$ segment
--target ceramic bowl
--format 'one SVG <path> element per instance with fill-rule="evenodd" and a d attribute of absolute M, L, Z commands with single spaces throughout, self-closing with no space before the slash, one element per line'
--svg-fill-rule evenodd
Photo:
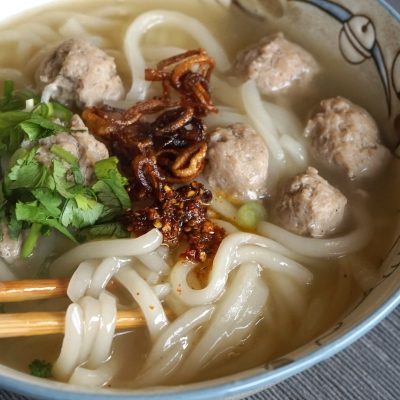
<path fill-rule="evenodd" d="M 107 389 L 88 389 L 39 379 L 0 365 L 0 386 L 25 395 L 47 399 L 92 400 L 117 400 L 143 398 L 184 400 L 227 398 L 231 399 L 244 397 L 273 385 L 333 355 L 361 337 L 392 311 L 400 302 L 400 225 L 390 240 L 391 248 L 380 267 L 379 280 L 365 292 L 362 298 L 345 317 L 322 335 L 283 358 L 263 366 L 215 380 L 175 387 L 134 391 Z M 381 127 L 399 126 L 400 118 L 400 45 L 396 39 L 400 36 L 400 1 L 394 0 L 234 0 L 232 5 L 258 19 L 279 18 L 286 7 L 294 7 L 296 18 L 293 25 L 293 33 L 301 26 L 313 27 L 302 32 L 315 46 L 321 46 L 339 63 L 344 63 L 349 75 L 356 74 L 362 75 L 375 108 L 374 113 Z M 15 0 L 8 4 L 2 2 L 0 19 L 4 20 L 12 15 L 52 0 Z M 395 148 L 399 139 L 391 136 L 391 145 Z"/>

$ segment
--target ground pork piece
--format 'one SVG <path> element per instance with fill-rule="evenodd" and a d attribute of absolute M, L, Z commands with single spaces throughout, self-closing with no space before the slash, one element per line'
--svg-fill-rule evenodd
<path fill-rule="evenodd" d="M 334 166 L 345 172 L 349 178 L 353 179 L 362 176 L 373 176 L 380 172 L 390 157 L 388 149 L 380 143 L 378 127 L 373 119 L 367 111 L 342 97 L 335 97 L 321 101 L 320 110 L 308 121 L 305 131 L 305 136 L 311 140 L 311 150 L 316 159 L 330 166 Z"/>
<path fill-rule="evenodd" d="M 37 85 L 41 91 L 48 85 L 48 90 L 52 98 L 68 106 L 76 105 L 81 108 L 93 106 L 97 104 L 102 103 L 106 100 L 120 100 L 124 95 L 124 90 L 122 82 L 118 75 L 114 59 L 106 54 L 104 51 L 85 41 L 74 39 L 70 39 L 63 42 L 47 55 L 37 70 L 36 77 Z"/>
<path fill-rule="evenodd" d="M 268 149 L 262 137 L 258 134 L 248 125 L 241 123 L 237 123 L 223 128 L 218 128 L 213 132 L 210 135 L 206 166 L 204 173 L 211 187 L 222 191 L 240 200 L 256 199 L 265 195 L 268 169 L 268 162 L 269 156 Z"/>
<path fill-rule="evenodd" d="M 11 263 L 15 261 L 19 257 L 21 249 L 22 241 L 21 236 L 16 240 L 10 238 L 8 228 L 5 224 L 2 224 L 0 228 L 1 229 L 2 237 L 0 241 L 0 255 L 6 262 Z"/>
<path fill-rule="evenodd" d="M 317 237 L 323 237 L 329 235 L 339 226 L 342 221 L 347 201 L 346 197 L 337 189 L 332 186 L 324 179 L 318 175 L 318 171 L 314 168 L 308 167 L 305 173 L 294 177 L 285 185 L 277 201 L 276 212 L 282 226 L 286 229 L 299 235 Z"/>
<path fill-rule="evenodd" d="M 290 87 L 296 82 L 301 82 L 304 86 L 308 83 L 318 70 L 318 65 L 312 56 L 305 50 L 299 46 L 287 40 L 282 33 L 277 33 L 263 38 L 258 42 L 250 47 L 241 51 L 237 56 L 236 67 L 237 72 L 246 78 L 255 80 L 257 87 L 262 94 L 268 95 L 272 95 Z"/>
<path fill-rule="evenodd" d="M 36 153 L 36 159 L 49 167 L 55 156 L 50 150 L 55 143 L 78 159 L 80 169 L 86 185 L 91 184 L 93 177 L 94 166 L 97 161 L 109 158 L 109 154 L 105 145 L 97 140 L 90 133 L 78 115 L 74 115 L 71 122 L 71 133 L 62 132 L 39 140 L 39 147 Z"/>

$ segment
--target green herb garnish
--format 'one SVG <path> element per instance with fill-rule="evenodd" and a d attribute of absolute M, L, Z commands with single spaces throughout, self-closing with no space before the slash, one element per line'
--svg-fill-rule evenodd
<path fill-rule="evenodd" d="M 52 364 L 43 360 L 36 359 L 31 362 L 29 366 L 30 374 L 37 377 L 44 378 L 51 378 L 52 376 Z"/>

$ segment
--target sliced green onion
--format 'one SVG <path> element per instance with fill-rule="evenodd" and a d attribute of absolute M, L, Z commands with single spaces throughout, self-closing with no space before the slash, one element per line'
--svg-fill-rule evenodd
<path fill-rule="evenodd" d="M 249 202 L 242 205 L 239 209 L 236 215 L 236 221 L 239 226 L 245 229 L 251 230 L 255 230 L 259 222 L 264 221 L 267 215 L 266 211 L 264 207 L 261 203 L 257 202 Z"/>
<path fill-rule="evenodd" d="M 35 248 L 39 238 L 42 225 L 38 223 L 33 223 L 25 240 L 23 244 L 21 252 L 22 256 L 22 257 L 26 258 L 30 256 L 33 252 L 34 248 Z"/>
<path fill-rule="evenodd" d="M 71 165 L 77 165 L 78 163 L 78 159 L 72 154 L 60 146 L 60 145 L 55 144 L 51 147 L 50 151 L 61 159 L 65 161 Z"/>

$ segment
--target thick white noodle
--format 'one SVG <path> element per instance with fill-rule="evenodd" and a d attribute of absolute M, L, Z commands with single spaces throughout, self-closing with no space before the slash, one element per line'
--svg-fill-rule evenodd
<path fill-rule="evenodd" d="M 70 275 L 82 261 L 93 258 L 119 257 L 130 256 L 137 256 L 152 252 L 158 248 L 162 242 L 163 237 L 159 230 L 154 229 L 137 238 L 124 239 L 104 240 L 90 242 L 80 245 L 65 253 L 54 261 L 50 268 L 50 273 L 52 277 L 65 277 Z"/>
<path fill-rule="evenodd" d="M 91 283 L 93 275 L 97 266 L 99 265 L 99 261 L 95 259 L 84 261 L 78 265 L 78 267 L 72 276 L 69 282 L 67 290 L 67 295 L 71 301 L 76 302 L 81 298 L 84 297 Z"/>
<path fill-rule="evenodd" d="M 222 293 L 225 287 L 230 271 L 240 264 L 240 256 L 244 261 L 244 257 L 240 255 L 241 246 L 248 245 L 253 245 L 260 246 L 260 250 L 267 249 L 273 253 L 277 253 L 273 259 L 275 263 L 275 268 L 281 268 L 282 272 L 287 271 L 303 283 L 311 282 L 312 274 L 294 261 L 290 260 L 286 257 L 292 258 L 292 253 L 277 243 L 261 236 L 240 232 L 231 234 L 223 239 L 215 256 L 209 277 L 207 286 L 201 289 L 193 289 L 189 286 L 187 278 L 189 274 L 196 265 L 190 262 L 180 261 L 175 265 L 171 272 L 170 279 L 174 295 L 178 297 L 185 305 L 193 306 L 209 304 L 215 301 Z M 262 261 L 262 255 L 258 258 Z"/>
<path fill-rule="evenodd" d="M 123 17 L 127 15 L 129 13 L 130 9 L 128 4 L 114 4 L 96 8 L 95 10 L 91 11 L 94 16 L 101 17 L 119 17 L 119 16 Z"/>
<path fill-rule="evenodd" d="M 160 281 L 160 274 L 155 273 L 144 265 L 138 260 L 135 261 L 137 262 L 132 261 L 132 266 L 136 271 L 147 283 L 151 285 L 155 285 L 159 283 Z"/>
<path fill-rule="evenodd" d="M 236 217 L 238 209 L 230 202 L 222 197 L 223 196 L 214 195 L 211 203 L 210 206 L 213 210 L 223 217 L 232 221 L 234 221 Z"/>
<path fill-rule="evenodd" d="M 126 98 L 137 101 L 145 99 L 149 85 L 144 79 L 145 62 L 140 47 L 141 40 L 144 34 L 154 27 L 164 23 L 181 29 L 195 39 L 201 47 L 205 48 L 209 55 L 215 59 L 217 69 L 223 72 L 229 70 L 231 66 L 228 58 L 223 48 L 215 39 L 205 26 L 196 19 L 188 16 L 182 13 L 164 10 L 154 10 L 140 14 L 128 28 L 124 40 L 124 48 L 126 56 L 132 72 L 132 86 Z"/>
<path fill-rule="evenodd" d="M 170 273 L 170 267 L 168 264 L 160 254 L 158 251 L 160 249 L 157 249 L 157 250 L 146 254 L 136 256 L 146 267 L 155 272 L 158 274 L 166 276 Z"/>
<path fill-rule="evenodd" d="M 275 127 L 271 118 L 265 108 L 262 101 L 255 82 L 253 80 L 249 80 L 241 86 L 241 93 L 245 110 L 249 118 L 257 131 L 264 139 L 268 147 L 270 156 L 278 161 L 283 162 L 285 161 L 285 155 L 279 141 L 279 135 Z"/>
<path fill-rule="evenodd" d="M 166 382 L 181 363 L 184 357 L 184 351 L 187 355 L 189 344 L 192 342 L 191 337 L 191 333 L 200 326 L 210 320 L 214 306 L 201 306 L 189 310 L 179 317 L 164 330 L 152 348 L 144 366 L 135 380 L 142 386 L 159 385 Z"/>
<path fill-rule="evenodd" d="M 259 320 L 268 297 L 269 291 L 261 279 L 259 267 L 256 263 L 250 263 L 241 266 L 233 280 L 232 284 L 218 306 L 206 331 L 192 351 L 180 369 L 182 372 L 182 378 L 185 382 L 190 379 L 197 373 L 212 362 L 226 354 L 235 350 L 239 346 L 250 336 L 255 324 Z"/>
<path fill-rule="evenodd" d="M 211 113 L 203 120 L 208 128 L 213 129 L 219 127 L 223 127 L 231 125 L 235 123 L 242 123 L 249 124 L 249 119 L 244 115 L 234 111 L 226 111 L 219 109 L 218 113 Z"/>
<path fill-rule="evenodd" d="M 302 139 L 303 131 L 303 127 L 298 117 L 294 113 L 288 109 L 276 104 L 267 101 L 263 101 L 263 105 L 266 111 L 267 111 L 273 122 L 273 123 L 277 130 L 281 135 L 286 134 L 293 137 L 297 139 Z"/>
<path fill-rule="evenodd" d="M 101 312 L 99 303 L 96 299 L 86 296 L 78 301 L 83 313 L 83 326 L 84 328 L 79 357 L 78 364 L 80 364 L 86 361 L 91 353 L 96 335 L 97 335 L 100 324 Z"/>
<path fill-rule="evenodd" d="M 69 380 L 69 383 L 75 385 L 94 388 L 95 387 L 101 387 L 106 385 L 112 378 L 115 372 L 106 365 L 101 367 L 94 370 L 83 367 L 76 367 Z"/>
<path fill-rule="evenodd" d="M 79 39 L 83 39 L 100 48 L 108 47 L 109 43 L 108 40 L 104 39 L 103 37 L 91 34 L 84 28 L 79 20 L 75 17 L 71 17 L 65 21 L 63 25 L 59 28 L 59 32 L 62 37 L 67 38 Z"/>
<path fill-rule="evenodd" d="M 117 258 L 113 257 L 109 257 L 102 260 L 101 262 L 96 268 L 86 294 L 95 298 L 98 298 L 114 275 L 117 273 L 121 266 L 121 264 Z"/>
<path fill-rule="evenodd" d="M 306 285 L 311 282 L 313 276 L 311 272 L 303 266 L 295 261 L 289 258 L 268 249 L 253 245 L 246 245 L 240 247 L 237 251 L 237 256 L 233 265 L 238 265 L 250 262 L 256 262 L 264 268 L 289 276 L 299 284 Z"/>
<path fill-rule="evenodd" d="M 226 232 L 228 234 L 239 232 L 239 229 L 234 225 L 224 220 L 218 219 L 212 219 L 212 222 L 218 225 L 223 228 Z"/>
<path fill-rule="evenodd" d="M 90 355 L 87 362 L 87 366 L 93 368 L 97 368 L 109 358 L 111 353 L 111 348 L 115 330 L 117 309 L 116 300 L 114 296 L 103 290 L 99 297 L 101 318 L 96 337 L 95 337 Z"/>
<path fill-rule="evenodd" d="M 235 86 L 230 83 L 219 77 L 215 73 L 211 75 L 210 84 L 211 92 L 213 99 L 216 99 L 224 105 L 233 107 L 234 109 L 241 110 L 243 109 L 243 105 L 242 98 L 240 90 L 240 86 Z"/>
<path fill-rule="evenodd" d="M 143 46 L 142 53 L 144 58 L 149 60 L 150 61 L 155 62 L 160 61 L 185 52 L 187 50 L 178 47 L 158 46 Z"/>
<path fill-rule="evenodd" d="M 278 297 L 280 302 L 284 303 L 287 308 L 287 312 L 292 313 L 296 321 L 300 321 L 302 317 L 305 313 L 308 305 L 308 296 L 307 298 L 305 287 L 300 285 L 296 282 L 288 275 L 277 272 L 269 275 L 268 283 L 273 282 L 270 288 L 272 292 L 276 293 L 277 297 Z"/>
<path fill-rule="evenodd" d="M 82 311 L 79 305 L 74 303 L 67 308 L 65 320 L 65 330 L 64 337 L 60 354 L 53 366 L 52 371 L 53 376 L 58 380 L 66 382 L 70 377 L 74 369 L 77 365 L 80 355 L 80 350 L 83 337 L 83 318 Z"/>
<path fill-rule="evenodd" d="M 261 222 L 258 226 L 258 232 L 263 235 L 277 241 L 286 247 L 302 255 L 311 257 L 326 258 L 338 257 L 359 251 L 367 245 L 372 235 L 372 228 L 370 219 L 362 206 L 353 209 L 354 216 L 356 221 L 356 226 L 354 230 L 342 236 L 324 239 L 303 237 L 290 232 L 278 226 L 268 222 Z"/>
<path fill-rule="evenodd" d="M 287 134 L 283 134 L 280 139 L 280 143 L 282 147 L 286 152 L 292 159 L 301 169 L 305 169 L 307 165 L 309 165 L 307 152 L 306 152 L 305 148 L 302 143 L 291 136 Z"/>
<path fill-rule="evenodd" d="M 163 299 L 167 297 L 171 292 L 172 289 L 170 284 L 168 283 L 162 283 L 164 284 L 159 284 L 152 286 L 152 289 L 155 294 L 159 299 Z"/>
<path fill-rule="evenodd" d="M 165 326 L 168 325 L 168 320 L 162 305 L 152 289 L 145 280 L 141 278 L 139 274 L 135 270 L 128 268 L 123 268 L 114 277 L 127 289 L 138 304 L 145 318 L 147 327 L 149 331 L 151 339 L 154 341 Z"/>
<path fill-rule="evenodd" d="M 51 21 L 55 25 L 60 25 L 68 19 L 73 18 L 77 20 L 85 29 L 103 31 L 107 29 L 112 29 L 118 27 L 119 21 L 114 20 L 110 18 L 105 18 L 97 16 L 86 14 L 73 12 L 59 11 L 53 11 L 46 14 L 46 19 Z"/>

